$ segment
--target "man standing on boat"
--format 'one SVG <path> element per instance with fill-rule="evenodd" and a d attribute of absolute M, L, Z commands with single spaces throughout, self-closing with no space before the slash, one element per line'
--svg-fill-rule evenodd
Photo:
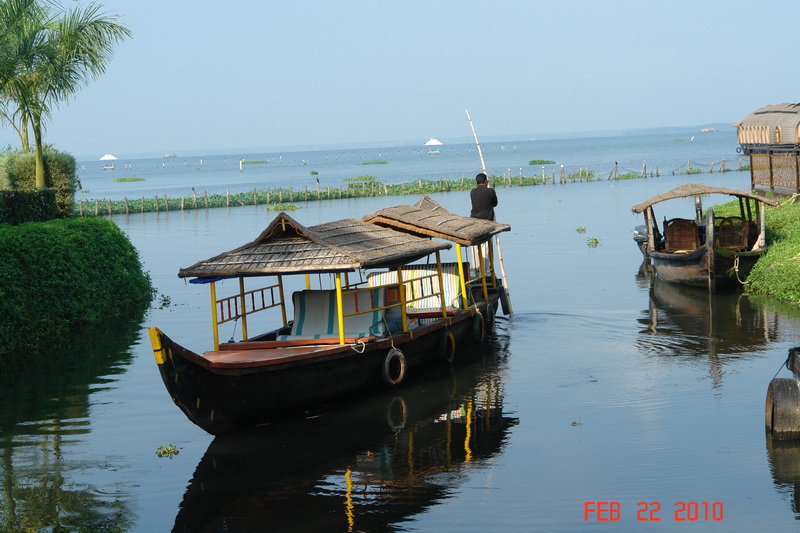
<path fill-rule="evenodd" d="M 494 189 L 488 187 L 488 183 L 486 174 L 482 172 L 476 175 L 476 187 L 470 191 L 470 195 L 472 206 L 470 217 L 475 218 L 483 219 L 495 221 L 494 207 L 498 205 L 497 195 Z"/>

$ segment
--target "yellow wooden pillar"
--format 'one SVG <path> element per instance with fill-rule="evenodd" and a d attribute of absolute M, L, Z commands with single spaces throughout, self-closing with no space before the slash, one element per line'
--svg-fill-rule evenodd
<path fill-rule="evenodd" d="M 242 324 L 242 337 L 244 341 L 248 340 L 247 323 L 246 301 L 245 296 L 244 282 L 243 277 L 239 277 L 239 299 L 241 308 L 240 313 Z"/>
<path fill-rule="evenodd" d="M 457 262 L 459 274 L 460 288 L 462 296 L 462 309 L 469 309 L 468 295 L 467 297 L 465 278 L 465 274 L 463 266 L 462 249 L 460 244 L 456 243 L 456 248 Z"/>
<path fill-rule="evenodd" d="M 215 282 L 211 282 L 210 285 L 211 305 L 212 315 L 212 326 L 213 340 L 214 350 L 219 350 L 219 336 L 218 325 L 217 308 L 216 289 Z"/>
<path fill-rule="evenodd" d="M 403 280 L 402 271 L 402 267 L 397 267 L 396 272 L 397 272 L 398 288 L 399 295 L 401 306 L 400 304 L 401 313 L 402 331 L 405 332 L 409 331 L 408 325 L 407 308 L 407 297 L 405 287 Z"/>
<path fill-rule="evenodd" d="M 443 271 L 440 256 L 440 252 L 437 250 L 435 253 L 436 258 L 437 272 L 439 282 L 440 294 L 440 302 L 442 314 L 442 318 L 447 318 L 447 313 L 446 309 L 447 305 L 447 302 L 445 302 L 445 291 Z"/>
<path fill-rule="evenodd" d="M 279 293 L 281 311 L 283 323 L 285 327 L 287 324 L 287 317 L 286 306 L 284 296 L 284 289 L 282 280 L 282 276 L 277 276 L 277 281 Z"/>
<path fill-rule="evenodd" d="M 493 288 L 497 288 L 497 279 L 495 267 L 494 262 L 494 247 L 493 240 L 491 239 L 487 241 L 489 248 L 489 258 L 491 273 L 491 283 Z"/>
<path fill-rule="evenodd" d="M 341 345 L 345 344 L 344 333 L 344 318 L 343 307 L 342 284 L 341 274 L 337 271 L 335 279 L 337 312 L 339 335 L 339 341 Z"/>
<path fill-rule="evenodd" d="M 485 301 L 488 300 L 488 293 L 486 281 L 486 276 L 482 250 L 482 245 L 477 245 L 478 254 L 476 254 L 480 256 L 480 269 L 479 269 L 482 288 L 483 298 Z"/>

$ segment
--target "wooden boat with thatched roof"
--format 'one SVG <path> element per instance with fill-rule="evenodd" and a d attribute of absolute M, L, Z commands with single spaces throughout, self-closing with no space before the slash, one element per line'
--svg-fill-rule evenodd
<path fill-rule="evenodd" d="M 757 261 L 767 250 L 765 239 L 765 206 L 778 206 L 776 201 L 762 196 L 734 189 L 695 184 L 686 184 L 655 196 L 633 207 L 632 212 L 645 214 L 645 225 L 637 226 L 634 231 L 634 239 L 647 262 L 653 267 L 657 276 L 670 283 L 706 288 L 713 293 L 719 288 L 741 284 Z M 660 232 L 653 209 L 654 204 L 681 198 L 694 198 L 695 219 L 681 218 L 665 219 Z M 710 207 L 704 217 L 701 197 L 710 194 L 728 195 L 739 199 L 740 216 L 716 217 Z"/>
<path fill-rule="evenodd" d="M 450 243 L 419 236 L 436 231 L 418 215 L 430 209 L 419 208 L 416 223 L 408 222 L 404 232 L 352 218 L 306 228 L 283 212 L 252 242 L 180 270 L 178 276 L 211 287 L 213 348 L 201 355 L 179 345 L 154 326 L 149 331 L 159 372 L 173 400 L 191 421 L 213 435 L 270 421 L 291 412 L 311 408 L 359 390 L 379 385 L 392 386 L 400 384 L 414 367 L 436 360 L 452 364 L 457 350 L 484 340 L 488 325 L 492 325 L 499 300 L 497 282 L 482 262 L 476 278 L 464 260 L 443 264 L 440 252 L 453 248 Z M 470 235 L 465 242 L 485 243 L 496 233 L 510 229 L 508 225 L 451 215 L 447 227 L 468 221 L 480 224 L 480 230 L 462 231 Z M 222 329 L 239 325 L 240 340 L 220 341 Z M 222 296 L 223 285 L 234 285 L 230 295 Z M 251 287 L 266 278 L 266 285 Z M 442 208 L 437 217 L 447 216 Z"/>

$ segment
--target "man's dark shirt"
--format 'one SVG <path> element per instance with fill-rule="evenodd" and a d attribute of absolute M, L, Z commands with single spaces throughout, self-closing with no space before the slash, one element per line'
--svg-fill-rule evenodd
<path fill-rule="evenodd" d="M 498 202 L 495 190 L 491 188 L 486 184 L 480 184 L 470 191 L 470 196 L 472 204 L 471 217 L 476 218 L 491 220 L 495 219 L 494 211 L 493 207 L 498 205 Z"/>

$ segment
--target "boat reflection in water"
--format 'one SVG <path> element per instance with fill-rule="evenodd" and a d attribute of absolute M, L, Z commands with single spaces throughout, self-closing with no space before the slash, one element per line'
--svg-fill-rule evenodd
<path fill-rule="evenodd" d="M 447 498 L 459 485 L 486 468 L 486 460 L 501 452 L 509 437 L 509 430 L 519 421 L 502 412 L 503 384 L 507 338 L 500 330 L 497 337 L 474 352 L 472 360 L 453 370 L 449 378 L 434 370 L 382 396 L 352 400 L 297 420 L 292 420 L 216 437 L 199 463 L 182 502 L 173 531 L 252 531 L 268 529 L 276 531 L 385 531 Z"/>
<path fill-rule="evenodd" d="M 800 515 L 800 441 L 777 440 L 767 433 L 766 444 L 769 464 L 773 480 L 780 492 L 786 493 L 790 496 L 792 504 L 792 510 L 796 515 Z"/>
<path fill-rule="evenodd" d="M 663 281 L 656 276 L 651 275 L 649 307 L 639 321 L 644 327 L 636 344 L 641 353 L 650 356 L 691 356 L 708 358 L 714 388 L 720 386 L 722 378 L 722 365 L 728 362 L 751 357 L 769 349 L 769 343 L 776 340 L 780 318 L 779 314 L 756 304 L 746 295 L 740 291 L 724 292 L 711 294 L 706 290 L 674 285 Z"/>

